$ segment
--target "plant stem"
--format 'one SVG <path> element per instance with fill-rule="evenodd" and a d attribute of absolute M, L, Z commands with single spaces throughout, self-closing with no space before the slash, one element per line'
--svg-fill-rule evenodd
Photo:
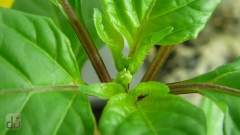
<path fill-rule="evenodd" d="M 156 55 L 154 59 L 150 65 L 143 78 L 142 77 L 142 82 L 144 82 L 151 81 L 155 79 L 157 75 L 160 71 L 163 65 L 170 54 L 172 50 L 174 45 L 169 45 L 171 46 L 161 46 Z"/>
<path fill-rule="evenodd" d="M 240 93 L 239 90 L 237 90 L 233 88 L 226 87 L 212 84 L 204 83 L 189 84 L 185 84 L 180 82 L 175 83 L 167 84 L 170 90 L 170 93 L 173 94 L 181 94 L 196 93 L 200 93 L 200 94 L 204 91 L 215 91 L 227 93 L 232 94 Z"/>
<path fill-rule="evenodd" d="M 101 57 L 90 35 L 84 22 L 83 18 L 82 13 L 78 13 L 79 16 L 80 14 L 80 18 L 77 17 L 74 11 L 70 5 L 67 0 L 60 0 L 60 2 L 63 7 L 63 8 L 69 19 L 69 21 L 75 32 L 81 43 L 91 62 L 101 82 L 110 82 L 111 80 L 111 78 Z"/>

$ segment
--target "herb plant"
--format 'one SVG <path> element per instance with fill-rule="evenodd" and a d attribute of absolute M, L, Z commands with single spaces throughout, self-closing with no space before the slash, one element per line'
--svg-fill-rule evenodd
<path fill-rule="evenodd" d="M 210 116 L 212 112 L 204 113 L 203 109 L 197 107 L 176 95 L 181 94 L 198 93 L 210 99 L 224 114 L 224 119 L 220 130 L 223 135 L 235 135 L 240 134 L 240 109 L 237 105 L 240 101 L 240 58 L 232 63 L 224 65 L 210 72 L 185 81 L 165 84 L 154 80 L 171 51 L 174 45 L 196 37 L 203 28 L 214 10 L 221 0 L 101 0 L 102 8 L 89 11 L 91 6 L 98 6 L 99 1 L 93 0 L 86 1 L 76 0 L 51 0 L 56 6 L 45 0 L 41 1 L 35 0 L 16 0 L 13 6 L 15 10 L 11 9 L 0 8 L 0 119 L 0 135 L 33 135 L 71 134 L 90 135 L 94 134 L 111 135 L 204 135 L 214 135 L 211 123 L 215 122 Z M 149 51 L 155 45 L 161 45 L 160 49 L 140 83 L 132 89 L 128 89 L 133 75 L 137 72 Z M 118 74 L 114 78 L 110 76 L 98 52 L 98 48 L 102 46 L 103 42 L 108 46 L 112 54 Z M 81 71 L 87 55 L 102 83 L 86 84 L 81 76 Z M 87 95 L 109 100 L 104 109 L 98 125 L 96 124 Z M 6 129 L 6 123 L 2 122 L 8 113 L 21 113 L 21 128 L 14 130 Z M 122 54 L 124 44 L 128 45 L 130 49 L 127 57 Z M 61 9 L 63 14 L 59 14 Z M 20 11 L 30 12 L 25 13 Z"/>

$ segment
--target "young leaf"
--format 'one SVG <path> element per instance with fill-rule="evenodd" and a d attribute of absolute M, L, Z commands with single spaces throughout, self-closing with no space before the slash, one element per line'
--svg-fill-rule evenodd
<path fill-rule="evenodd" d="M 240 108 L 235 105 L 240 102 L 240 78 L 239 80 L 240 72 L 240 56 L 235 62 L 221 66 L 211 72 L 205 74 L 189 80 L 183 82 L 171 84 L 169 84 L 170 89 L 172 93 L 191 92 L 197 92 L 203 94 L 203 95 L 208 97 L 214 101 L 223 112 L 225 114 L 224 123 L 224 133 L 227 135 L 240 134 L 240 123 L 239 125 L 240 118 L 239 113 L 240 115 Z"/>
<path fill-rule="evenodd" d="M 129 94 L 133 96 L 136 100 L 138 96 L 143 95 L 141 96 L 150 95 L 156 95 L 154 96 L 161 95 L 159 96 L 164 95 L 166 95 L 169 91 L 169 87 L 164 84 L 158 82 L 151 81 L 147 82 L 142 82 L 135 87 L 134 89 L 129 91 Z"/>
<path fill-rule="evenodd" d="M 179 1 L 171 0 L 120 0 L 101 0 L 105 14 L 106 14 L 106 18 L 119 33 L 118 35 L 122 35 L 126 40 L 129 46 L 130 50 L 128 57 L 133 57 L 129 65 L 123 67 L 130 71 L 133 75 L 137 72 L 138 68 L 141 64 L 150 48 L 155 44 L 166 45 L 171 45 L 185 41 L 196 37 L 203 28 L 207 21 L 218 4 L 219 4 L 220 0 L 177 0 Z M 121 62 L 115 60 L 115 63 L 119 63 L 121 68 Z M 114 35 L 108 39 L 114 39 Z M 100 26 L 105 24 L 97 24 Z M 107 34 L 111 36 L 111 32 Z M 117 46 L 116 41 L 114 46 Z M 163 30 L 165 32 L 163 35 Z M 117 71 L 122 71 L 122 69 Z M 158 39 L 158 35 L 160 35 Z"/>
<path fill-rule="evenodd" d="M 151 12 L 148 22 L 146 26 L 144 34 L 147 35 L 150 33 L 156 32 L 166 27 L 170 26 L 174 28 L 174 29 L 171 34 L 170 34 L 160 41 L 159 44 L 164 45 L 169 45 L 183 42 L 184 41 L 191 39 L 196 38 L 198 34 L 204 27 L 206 23 L 217 6 L 220 2 L 222 0 L 177 0 L 179 1 L 173 0 L 156 0 L 154 7 Z"/>
<path fill-rule="evenodd" d="M 99 37 L 108 45 L 110 49 L 115 63 L 115 66 L 119 72 L 120 71 L 124 68 L 123 67 L 121 64 L 122 52 L 124 45 L 124 40 L 121 34 L 115 30 L 115 29 L 109 21 L 103 16 L 99 10 L 95 9 L 94 14 L 94 20 L 95 26 L 97 30 Z"/>
<path fill-rule="evenodd" d="M 15 0 L 15 1 L 12 8 L 18 10 L 29 13 L 33 14 L 46 16 L 52 19 L 54 22 L 63 33 L 67 36 L 71 43 L 72 48 L 77 61 L 80 71 L 84 64 L 84 63 L 87 59 L 87 56 L 80 43 L 75 33 L 67 20 L 63 15 L 61 11 L 52 3 L 48 0 Z M 91 36 L 99 49 L 103 46 L 103 42 L 99 39 L 95 29 L 92 17 L 93 12 L 93 8 L 101 8 L 101 4 L 100 1 L 92 0 L 87 0 L 83 2 L 83 12 L 84 12 L 83 16 L 85 20 L 86 24 L 91 35 Z"/>
<path fill-rule="evenodd" d="M 172 27 L 168 27 L 158 32 L 154 33 L 150 35 L 145 38 L 144 39 L 143 41 L 135 53 L 130 60 L 130 64 L 128 66 L 129 71 L 133 74 L 135 74 L 138 70 L 139 68 L 142 64 L 144 59 L 148 53 L 149 51 L 153 46 L 153 45 L 161 40 L 173 30 L 173 28 Z"/>
<path fill-rule="evenodd" d="M 73 53 L 71 49 L 69 40 L 65 36 L 54 24 L 51 20 L 45 17 L 41 17 L 19 12 L 13 10 L 0 8 L 0 76 L 0 117 L 4 118 L 10 113 L 21 113 L 21 127 L 17 130 L 7 130 L 5 121 L 0 123 L 0 134 L 3 135 L 7 134 L 9 135 L 44 134 L 71 134 L 73 133 L 85 135 L 87 134 L 92 135 L 94 131 L 94 118 L 86 95 L 78 90 L 79 85 L 83 83 L 80 78 L 77 64 Z"/>
<path fill-rule="evenodd" d="M 205 120 L 203 112 L 198 108 L 189 103 L 181 98 L 177 96 L 172 95 L 158 96 L 148 96 L 136 103 L 130 95 L 124 93 L 115 96 L 110 99 L 104 110 L 99 124 L 99 128 L 102 134 L 107 135 L 122 135 L 124 132 L 124 135 L 135 135 L 150 134 L 156 135 L 160 134 L 177 135 L 205 135 L 206 133 Z"/>
<path fill-rule="evenodd" d="M 104 12 L 106 13 L 107 18 L 111 21 L 113 25 L 120 33 L 124 35 L 132 51 L 134 52 L 136 47 L 140 44 L 143 39 L 150 34 L 158 32 L 167 27 L 173 27 L 174 31 L 161 41 L 158 43 L 163 44 L 174 44 L 182 42 L 196 37 L 199 32 L 204 26 L 212 13 L 218 4 L 219 4 L 220 0 L 178 0 L 180 1 L 170 0 L 167 1 L 163 0 L 124 0 L 120 1 L 116 0 L 101 0 L 103 5 Z"/>
<path fill-rule="evenodd" d="M 84 85 L 80 86 L 80 90 L 85 93 L 89 95 L 95 96 L 103 99 L 109 99 L 113 96 L 121 93 L 125 93 L 125 90 L 120 84 L 116 83 L 100 83 L 102 84 L 97 84 L 87 85 L 89 86 Z"/>

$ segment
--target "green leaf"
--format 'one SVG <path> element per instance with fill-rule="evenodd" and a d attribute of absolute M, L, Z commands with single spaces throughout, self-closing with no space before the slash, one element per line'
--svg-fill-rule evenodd
<path fill-rule="evenodd" d="M 106 15 L 113 25 L 118 31 L 120 33 L 125 37 L 131 49 L 131 51 L 134 47 L 135 42 L 139 39 L 138 33 L 141 31 L 140 28 L 143 24 L 145 19 L 146 19 L 147 15 L 143 15 L 145 14 L 149 11 L 150 11 L 155 2 L 152 0 L 145 1 L 141 0 L 133 0 L 135 1 L 125 0 L 120 1 L 114 0 L 101 0 L 102 2 L 103 8 Z M 145 17 L 143 18 L 139 18 L 143 21 L 139 20 L 138 15 L 141 17 Z M 137 13 L 140 12 L 139 14 Z"/>
<path fill-rule="evenodd" d="M 125 90 L 120 84 L 116 83 L 102 83 L 98 84 L 92 84 L 87 86 L 85 85 L 80 86 L 80 90 L 89 95 L 91 95 L 104 99 L 108 99 L 115 95 L 122 93 L 125 93 Z"/>
<path fill-rule="evenodd" d="M 206 117 L 207 129 L 207 134 L 205 135 L 223 135 L 223 123 L 222 125 L 223 121 L 224 115 L 218 107 L 218 106 L 214 104 L 211 100 L 205 97 L 203 97 L 200 108 L 204 111 Z"/>
<path fill-rule="evenodd" d="M 15 9 L 25 12 L 33 14 L 46 16 L 52 19 L 54 22 L 63 33 L 67 36 L 71 43 L 72 48 L 77 61 L 80 71 L 83 66 L 85 61 L 88 59 L 86 54 L 79 41 L 75 33 L 67 20 L 63 15 L 61 11 L 52 3 L 48 0 L 15 0 L 15 1 L 12 8 Z M 83 12 L 84 12 L 83 16 L 91 36 L 99 49 L 103 46 L 102 42 L 99 38 L 94 27 L 94 24 L 92 16 L 93 14 L 93 8 L 101 8 L 101 4 L 100 1 L 92 0 L 87 0 L 83 2 Z"/>
<path fill-rule="evenodd" d="M 122 71 L 125 68 L 130 71 L 134 75 L 138 70 L 138 68 L 142 63 L 150 49 L 154 44 L 163 45 L 171 45 L 179 43 L 196 37 L 203 28 L 210 17 L 215 8 L 219 4 L 220 0 L 177 0 L 179 1 L 173 0 L 120 0 L 101 0 L 106 17 L 106 21 L 99 23 L 97 27 L 106 26 L 115 27 L 110 30 L 103 31 L 105 34 L 99 34 L 102 40 L 107 43 L 106 38 L 103 38 L 103 35 L 108 35 L 108 39 L 115 39 L 115 35 L 122 35 L 127 42 L 130 49 L 127 59 L 131 58 L 131 64 L 127 66 L 121 63 L 121 58 L 115 58 L 115 64 L 118 63 L 117 67 L 118 71 Z M 121 43 L 116 41 L 111 43 L 120 48 L 124 45 L 118 45 Z M 115 57 L 121 57 L 121 52 L 117 52 Z M 98 33 L 103 33 L 101 29 L 97 29 Z M 120 49 L 116 49 L 115 52 L 122 50 Z M 112 29 L 115 34 L 112 34 Z M 126 60 L 124 57 L 122 61 Z M 119 67 L 123 67 L 120 70 Z"/>
<path fill-rule="evenodd" d="M 80 84 L 83 84 L 80 75 L 77 64 L 68 39 L 66 37 L 55 25 L 51 20 L 45 17 L 41 17 L 20 12 L 9 9 L 0 8 L 0 75 L 1 73 L 0 82 L 0 116 L 3 120 L 9 113 L 21 113 L 21 127 L 17 130 L 7 130 L 5 121 L 0 123 L 0 135 L 15 135 L 38 134 L 46 135 L 47 134 L 73 134 L 92 135 L 94 131 L 94 119 L 87 96 L 78 90 Z"/>
<path fill-rule="evenodd" d="M 240 123 L 239 125 L 240 118 L 239 113 L 240 115 L 240 108 L 235 105 L 240 102 L 240 78 L 239 80 L 240 72 L 240 56 L 235 62 L 221 66 L 214 70 L 210 72 L 192 79 L 183 82 L 171 84 L 169 86 L 172 92 L 176 91 L 179 92 L 197 92 L 202 94 L 203 95 L 208 97 L 214 101 L 223 112 L 225 114 L 224 121 L 224 134 L 227 135 L 240 134 Z"/>
<path fill-rule="evenodd" d="M 0 43 L 1 51 L 1 60 L 4 66 L 4 70 L 1 70 L 2 74 L 5 74 L 3 78 L 8 77 L 12 79 L 16 77 L 11 77 L 6 73 L 10 73 L 15 76 L 23 74 L 26 77 L 20 77 L 24 80 L 30 85 L 35 85 L 43 86 L 49 83 L 49 81 L 54 80 L 53 85 L 58 84 L 66 84 L 62 82 L 66 82 L 76 84 L 83 84 L 83 83 L 79 76 L 80 74 L 76 62 L 75 58 L 71 49 L 69 40 L 61 33 L 51 20 L 47 18 L 43 17 L 38 17 L 27 14 L 20 13 L 12 10 L 1 9 L 1 39 Z M 9 83 L 3 83 L 6 85 L 6 89 L 16 89 L 8 84 L 13 83 L 11 79 Z M 15 73 L 9 72 L 5 72 L 11 69 L 16 71 Z M 12 65 L 17 67 L 17 69 L 7 67 Z M 15 84 L 18 80 L 15 80 Z"/>
<path fill-rule="evenodd" d="M 172 95 L 158 96 L 148 96 L 136 103 L 133 98 L 129 95 L 124 93 L 115 96 L 110 99 L 104 110 L 99 124 L 99 128 L 102 134 L 107 135 L 122 135 L 124 132 L 124 135 L 135 135 L 150 134 L 156 135 L 160 134 L 177 135 L 206 135 L 205 120 L 203 112 L 198 108 L 189 103 L 181 98 L 177 96 Z"/>
<path fill-rule="evenodd" d="M 150 95 L 154 95 L 156 96 L 161 95 L 159 96 L 164 95 L 166 95 L 169 91 L 169 90 L 168 86 L 159 82 L 150 81 L 148 82 L 142 82 L 137 85 L 134 89 L 129 91 L 129 94 L 133 96 L 136 100 L 138 96 L 143 95 L 141 96 Z"/>
<path fill-rule="evenodd" d="M 240 75 L 240 57 L 238 58 L 237 58 L 235 62 L 229 64 L 223 65 L 210 72 L 194 78 L 190 80 L 186 81 L 189 83 L 205 83 L 219 85 L 232 88 L 239 90 L 240 90 L 240 86 L 239 84 L 240 80 L 238 78 Z"/>
<path fill-rule="evenodd" d="M 169 28 L 166 28 L 158 32 L 152 34 L 145 38 L 135 53 L 130 60 L 128 67 L 128 70 L 133 74 L 135 74 L 138 70 L 141 65 L 142 65 L 143 61 L 151 48 L 153 47 L 153 45 L 161 40 L 173 30 L 173 28 L 171 27 L 167 27 Z"/>
<path fill-rule="evenodd" d="M 154 31 L 158 31 L 166 27 L 170 26 L 174 28 L 174 29 L 171 34 L 170 34 L 158 43 L 164 45 L 169 45 L 183 42 L 184 41 L 191 39 L 196 38 L 198 34 L 204 27 L 206 23 L 217 6 L 220 2 L 222 0 L 177 0 L 179 1 L 173 0 L 156 0 L 155 6 L 154 7 L 149 17 L 148 23 L 147 23 L 144 34 L 149 35 L 146 33 L 151 33 Z"/>
<path fill-rule="evenodd" d="M 121 0 L 123 1 L 115 0 L 101 0 L 102 2 L 104 11 L 107 17 L 112 23 L 115 28 L 126 38 L 131 49 L 131 51 L 135 51 L 134 48 L 138 47 L 139 44 L 141 44 L 142 40 L 150 34 L 158 32 L 167 27 L 173 27 L 174 31 L 161 41 L 158 43 L 167 45 L 179 43 L 196 37 L 200 30 L 202 30 L 207 21 L 214 10 L 218 4 L 219 4 L 220 0 L 177 0 L 167 0 L 169 1 L 161 0 Z"/>
<path fill-rule="evenodd" d="M 103 16 L 99 10 L 95 9 L 94 14 L 94 18 L 95 26 L 97 30 L 99 37 L 107 44 L 111 51 L 113 58 L 114 58 L 115 66 L 119 72 L 120 71 L 123 69 L 123 68 L 121 64 L 122 52 L 124 45 L 124 40 L 121 34 L 117 32 L 110 22 Z"/>

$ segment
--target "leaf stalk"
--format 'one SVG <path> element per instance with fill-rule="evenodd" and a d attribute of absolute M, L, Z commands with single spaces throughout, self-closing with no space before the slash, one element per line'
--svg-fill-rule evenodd
<path fill-rule="evenodd" d="M 170 45 L 168 46 L 161 46 L 152 62 L 148 68 L 144 76 L 143 77 L 141 82 L 153 81 L 156 77 L 157 75 L 160 71 L 163 65 L 170 54 L 174 46 L 175 45 Z"/>
<path fill-rule="evenodd" d="M 189 84 L 185 84 L 181 82 L 177 82 L 175 83 L 167 84 L 170 90 L 170 93 L 173 94 L 181 94 L 196 93 L 200 93 L 200 94 L 204 91 L 215 91 L 227 93 L 234 95 L 237 95 L 235 94 L 240 93 L 240 91 L 233 88 L 222 86 L 212 84 L 204 83 Z"/>

